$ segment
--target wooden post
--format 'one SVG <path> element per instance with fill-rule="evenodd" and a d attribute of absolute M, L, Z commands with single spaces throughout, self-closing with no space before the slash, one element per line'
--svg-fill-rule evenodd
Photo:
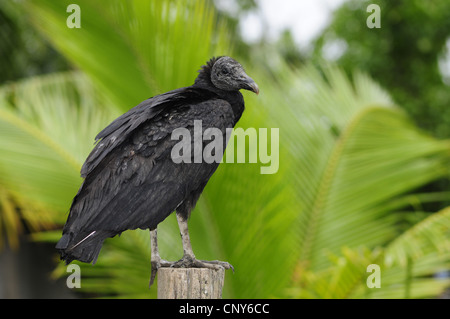
<path fill-rule="evenodd" d="M 158 290 L 157 288 L 158 299 L 221 299 L 225 273 L 224 269 L 217 270 L 205 268 L 160 268 L 158 271 Z"/>

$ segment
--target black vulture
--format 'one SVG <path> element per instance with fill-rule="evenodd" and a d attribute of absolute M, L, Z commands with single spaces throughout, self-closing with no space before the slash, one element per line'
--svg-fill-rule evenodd
<path fill-rule="evenodd" d="M 144 101 L 116 119 L 95 137 L 97 143 L 83 165 L 81 171 L 83 182 L 72 202 L 66 224 L 63 229 L 62 237 L 56 246 L 62 258 L 67 264 L 74 260 L 89 263 L 95 263 L 105 239 L 120 234 L 126 230 L 139 229 L 149 229 L 151 236 L 151 284 L 159 267 L 182 267 L 233 268 L 229 263 L 218 261 L 202 261 L 196 259 L 190 243 L 187 222 L 191 212 L 210 178 L 217 168 L 220 161 L 183 161 L 174 161 L 171 155 L 173 147 L 181 141 L 172 138 L 172 133 L 175 129 L 184 128 L 194 135 L 194 121 L 201 121 L 203 133 L 207 128 L 217 128 L 223 133 L 223 151 L 226 145 L 226 130 L 234 127 L 244 111 L 244 99 L 239 90 L 244 89 L 259 93 L 259 87 L 245 72 L 241 65 L 231 57 L 224 56 L 210 59 L 201 69 L 193 85 L 155 96 Z M 181 234 L 184 254 L 178 262 L 168 262 L 160 258 L 157 245 L 157 225 L 175 211 Z"/>

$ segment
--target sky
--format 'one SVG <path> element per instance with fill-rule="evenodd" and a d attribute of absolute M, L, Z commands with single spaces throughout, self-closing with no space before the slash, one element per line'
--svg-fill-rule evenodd
<path fill-rule="evenodd" d="M 263 31 L 267 29 L 269 39 L 276 39 L 279 34 L 287 28 L 291 30 L 295 41 L 301 48 L 305 48 L 328 24 L 331 20 L 331 15 L 334 9 L 338 8 L 346 0 L 255 0 L 259 5 L 258 11 L 249 13 L 243 17 L 240 23 L 241 32 L 245 40 L 251 43 L 258 40 L 261 36 Z M 230 5 L 230 0 L 223 0 L 221 6 Z"/>
<path fill-rule="evenodd" d="M 312 42 L 331 21 L 331 17 L 334 10 L 340 7 L 347 0 L 255 0 L 258 5 L 258 10 L 255 12 L 251 12 L 242 16 L 240 22 L 240 30 L 244 40 L 250 43 L 259 41 L 264 31 L 269 40 L 274 40 L 279 38 L 280 33 L 286 29 L 290 29 L 295 41 L 301 50 L 307 51 Z M 341 56 L 347 48 L 346 43 L 338 42 L 327 44 L 324 48 L 324 57 L 330 60 L 335 60 Z M 446 45 L 447 49 L 445 54 L 443 54 L 439 61 L 439 66 L 445 83 L 450 85 L 450 38 Z M 235 0 L 214 0 L 220 9 L 225 10 L 235 15 L 239 15 L 237 6 L 233 4 Z"/>

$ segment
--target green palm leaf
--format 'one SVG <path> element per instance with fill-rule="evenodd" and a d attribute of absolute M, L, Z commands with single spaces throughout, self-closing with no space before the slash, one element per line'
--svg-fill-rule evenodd
<path fill-rule="evenodd" d="M 92 147 L 90 142 L 93 135 L 110 120 L 103 107 L 99 93 L 94 91 L 86 77 L 78 73 L 62 73 L 30 78 L 0 88 L 0 176 L 0 231 L 6 235 L 9 245 L 14 248 L 18 248 L 18 236 L 24 231 L 23 220 L 31 232 L 55 227 L 55 223 L 64 221 L 65 215 L 61 213 L 67 211 L 81 181 L 79 170 L 84 159 Z"/>
<path fill-rule="evenodd" d="M 84 159 L 90 151 L 92 138 L 98 130 L 108 122 L 109 115 L 101 108 L 99 96 L 95 95 L 85 77 L 79 74 L 69 73 L 30 78 L 24 81 L 3 87 L 0 92 L 0 150 L 2 154 L 0 166 L 2 177 L 2 183 L 11 190 L 30 200 L 46 204 L 52 209 L 63 211 L 67 210 L 73 196 L 80 184 L 79 169 Z"/>
<path fill-rule="evenodd" d="M 396 224 L 406 215 L 397 213 L 418 202 L 432 200 L 439 201 L 448 200 L 448 193 L 410 195 L 412 191 L 434 180 L 448 176 L 449 141 L 438 141 L 417 129 L 400 109 L 392 105 L 387 95 L 375 84 L 362 74 L 355 74 L 353 85 L 339 70 L 332 67 L 324 67 L 323 72 L 307 67 L 298 72 L 283 68 L 279 86 L 261 86 L 262 96 L 261 102 L 280 128 L 280 145 L 287 155 L 292 175 L 289 179 L 297 193 L 299 262 L 294 277 L 298 291 L 290 293 L 298 297 L 333 298 L 345 298 L 355 296 L 355 290 L 366 287 L 357 297 L 368 296 L 365 282 L 367 265 L 374 263 L 383 263 L 379 249 L 371 251 L 377 247 L 385 246 L 400 234 Z M 411 288 L 411 296 L 421 297 L 435 295 L 442 291 L 447 283 L 417 279 L 417 287 L 428 287 L 422 293 L 417 288 Z M 377 293 L 372 296 L 405 296 L 405 286 L 402 291 L 403 295 L 398 295 L 395 284 L 403 284 L 404 274 L 401 280 L 393 281 L 391 288 Z M 439 268 L 446 269 L 446 258 L 434 258 L 432 268 L 423 269 L 428 276 Z M 395 252 L 399 259 L 410 252 L 406 245 L 400 245 Z M 441 231 L 436 237 L 441 239 L 449 234 Z M 416 262 L 427 264 L 427 257 Z M 401 271 L 405 274 L 405 269 L 394 269 L 387 272 Z M 429 250 L 435 252 L 438 246 L 431 246 Z"/>
<path fill-rule="evenodd" d="M 409 259 L 416 260 L 420 260 L 422 256 L 432 253 L 441 254 L 450 254 L 450 207 L 449 207 L 428 217 L 422 221 L 416 224 L 401 235 L 388 245 L 385 256 L 386 264 L 390 265 L 394 263 L 404 267 L 407 265 Z"/>
<path fill-rule="evenodd" d="M 435 274 L 440 272 L 447 271 L 450 266 L 450 246 L 449 239 L 450 208 L 445 208 L 419 222 L 389 243 L 384 250 L 383 256 L 376 261 L 383 265 L 382 272 L 382 285 L 381 289 L 373 289 L 369 291 L 363 288 L 354 291 L 353 297 L 361 297 L 361 292 L 365 290 L 367 295 L 373 298 L 429 298 L 439 296 L 444 290 L 450 286 L 450 278 L 435 278 Z"/>
<path fill-rule="evenodd" d="M 123 110 L 127 110 L 148 97 L 173 89 L 192 84 L 196 76 L 196 72 L 213 54 L 222 55 L 230 53 L 230 46 L 224 25 L 218 26 L 214 11 L 207 1 L 154 1 L 138 0 L 128 1 L 114 0 L 104 4 L 86 0 L 78 1 L 81 14 L 81 29 L 69 29 L 65 23 L 69 15 L 66 10 L 71 1 L 31 0 L 23 3 L 22 9 L 26 11 L 34 23 L 67 58 L 91 77 L 98 86 L 111 97 L 116 106 Z"/>
<path fill-rule="evenodd" d="M 437 213 L 433 214 L 415 225 L 395 239 L 384 248 L 379 247 L 373 250 L 362 247 L 356 249 L 342 248 L 340 255 L 334 255 L 330 257 L 331 266 L 325 270 L 318 272 L 306 271 L 299 282 L 299 287 L 291 289 L 291 294 L 301 298 L 427 298 L 439 296 L 450 284 L 450 279 L 446 278 L 440 279 L 434 278 L 434 274 L 448 269 L 450 262 L 449 230 L 450 208 L 447 208 Z M 367 271 L 368 266 L 374 264 L 380 267 L 380 288 L 368 288 L 367 281 L 372 273 Z"/>
<path fill-rule="evenodd" d="M 414 127 L 402 111 L 391 104 L 386 94 L 366 77 L 360 74 L 355 75 L 354 86 L 338 69 L 324 68 L 325 77 L 309 67 L 297 74 L 287 69 L 283 70 L 287 79 L 281 86 L 285 88 L 291 83 L 296 83 L 287 95 L 277 94 L 277 87 L 269 92 L 260 100 L 269 111 L 278 101 L 283 101 L 284 112 L 276 111 L 271 114 L 281 128 L 280 135 L 284 138 L 279 144 L 291 154 L 295 173 L 294 187 L 297 191 L 301 209 L 299 225 L 301 260 L 307 262 L 309 269 L 318 270 L 326 268 L 329 264 L 327 253 L 338 253 L 343 246 L 354 247 L 361 245 L 372 247 L 386 243 L 396 235 L 397 231 L 391 220 L 392 212 L 409 204 L 398 199 L 409 192 L 436 179 L 445 177 L 448 171 L 449 142 L 435 140 Z"/>

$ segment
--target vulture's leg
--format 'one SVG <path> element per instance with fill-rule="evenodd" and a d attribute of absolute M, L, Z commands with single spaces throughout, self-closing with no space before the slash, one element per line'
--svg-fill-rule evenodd
<path fill-rule="evenodd" d="M 212 261 L 208 261 L 200 260 L 196 259 L 191 245 L 189 233 L 187 220 L 183 216 L 177 212 L 176 214 L 182 240 L 184 254 L 181 260 L 175 263 L 172 267 L 195 268 L 204 268 L 219 269 L 221 268 L 234 270 L 233 266 L 227 262 L 219 261 L 218 260 Z"/>
<path fill-rule="evenodd" d="M 183 258 L 176 262 L 171 262 L 161 259 L 158 249 L 157 238 L 157 229 L 150 230 L 151 242 L 151 277 L 149 286 L 152 286 L 157 273 L 158 269 L 162 267 L 185 268 L 202 268 L 221 269 L 221 268 L 234 270 L 233 266 L 227 262 L 219 261 L 218 260 L 210 261 L 199 260 L 195 258 L 190 241 L 187 220 L 182 215 L 177 212 L 176 214 L 182 240 L 183 248 Z"/>
<path fill-rule="evenodd" d="M 157 229 L 155 228 L 154 230 L 150 230 L 151 242 L 151 276 L 150 280 L 149 287 L 151 287 L 153 283 L 156 276 L 157 270 L 161 267 L 169 267 L 173 265 L 173 263 L 167 261 L 160 258 L 157 241 Z"/>

